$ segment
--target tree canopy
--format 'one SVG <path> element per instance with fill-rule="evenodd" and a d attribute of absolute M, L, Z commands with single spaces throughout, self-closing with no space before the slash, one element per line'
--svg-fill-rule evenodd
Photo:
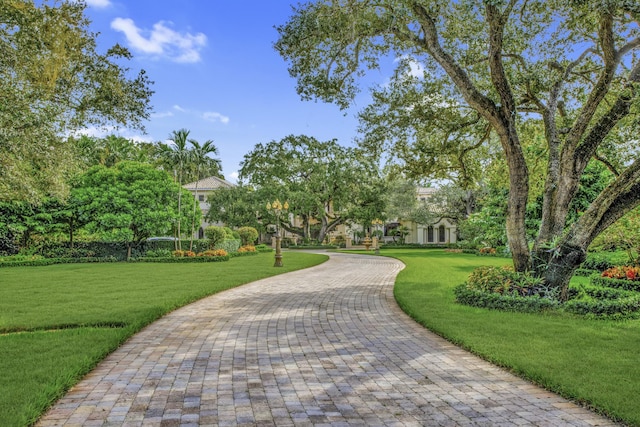
<path fill-rule="evenodd" d="M 143 121 L 149 117 L 150 109 L 151 83 L 143 70 L 135 74 L 121 64 L 132 57 L 124 47 L 115 45 L 102 54 L 97 51 L 96 34 L 89 31 L 89 22 L 84 13 L 85 3 L 76 1 L 44 2 L 37 4 L 31 0 L 7 0 L 0 3 L 0 200 L 20 199 L 33 201 L 47 194 L 64 194 L 68 188 L 66 179 L 74 167 L 73 151 L 65 136 L 85 127 L 113 125 L 143 129 Z"/>
<path fill-rule="evenodd" d="M 321 242 L 327 233 L 333 230 L 340 224 L 369 215 L 369 221 L 379 215 L 366 208 L 373 205 L 378 194 L 374 190 L 379 177 L 378 167 L 368 157 L 358 153 L 355 149 L 341 146 L 336 140 L 320 141 L 312 137 L 302 135 L 296 136 L 290 135 L 279 141 L 272 141 L 266 144 L 258 144 L 243 160 L 240 172 L 240 179 L 255 187 L 263 199 L 261 205 L 277 199 L 288 201 L 290 207 L 289 211 L 302 219 L 303 225 L 297 228 L 289 224 L 282 224 L 286 229 L 307 238 L 312 238 L 311 228 L 316 220 L 318 224 L 317 239 Z M 265 210 L 263 213 L 266 217 L 270 213 Z"/>
<path fill-rule="evenodd" d="M 588 246 L 599 233 L 640 203 L 640 160 L 636 153 L 624 165 L 608 157 L 625 137 L 638 134 L 640 63 L 640 3 L 626 0 L 550 0 L 464 0 L 450 3 L 432 0 L 352 0 L 344 1 L 322 0 L 300 5 L 287 23 L 277 28 L 281 35 L 275 47 L 288 62 L 290 74 L 298 80 L 298 91 L 304 99 L 318 98 L 347 107 L 358 91 L 359 78 L 368 70 L 379 68 L 382 61 L 398 59 L 399 70 L 392 76 L 384 103 L 384 111 L 416 110 L 404 121 L 393 126 L 412 126 L 417 132 L 381 136 L 414 146 L 419 154 L 436 143 L 452 142 L 454 152 L 483 143 L 484 129 L 495 137 L 507 162 L 509 185 L 506 230 L 516 270 L 532 270 L 552 285 L 565 289 L 571 274 L 584 258 Z M 527 204 L 529 196 L 529 171 L 523 146 L 523 124 L 532 117 L 543 125 L 546 154 L 542 217 L 533 250 L 529 249 L 526 228 Z M 618 166 L 616 179 L 602 191 L 574 224 L 566 225 L 570 206 L 578 191 L 580 178 L 592 157 Z M 420 129 L 434 127 L 443 120 L 452 122 L 457 133 L 449 135 L 443 125 L 434 139 Z M 414 79 L 406 78 L 410 63 L 419 71 Z M 446 115 L 441 111 L 456 110 Z"/>

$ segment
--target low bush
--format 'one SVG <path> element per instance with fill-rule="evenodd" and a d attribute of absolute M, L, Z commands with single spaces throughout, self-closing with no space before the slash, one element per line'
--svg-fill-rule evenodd
<path fill-rule="evenodd" d="M 215 249 L 222 249 L 226 251 L 228 253 L 233 253 L 237 252 L 242 242 L 238 239 L 226 239 L 221 242 L 217 243 L 214 248 Z"/>
<path fill-rule="evenodd" d="M 632 291 L 640 292 L 640 281 L 605 277 L 591 276 L 590 281 L 592 285 L 598 286 L 612 288 L 622 289 Z"/>
<path fill-rule="evenodd" d="M 0 263 L 0 267 L 18 267 L 27 266 L 29 267 L 46 266 L 57 264 L 89 263 L 120 262 L 118 261 L 123 261 L 115 257 L 111 256 L 109 257 L 77 258 L 46 258 L 31 260 L 27 260 L 11 262 L 6 262 Z"/>
<path fill-rule="evenodd" d="M 527 312 L 539 312 L 557 308 L 560 303 L 556 300 L 545 298 L 539 296 L 525 297 L 514 294 L 504 294 L 489 292 L 473 289 L 469 289 L 466 284 L 462 284 L 453 289 L 457 302 L 470 306 L 508 311 Z"/>
<path fill-rule="evenodd" d="M 226 256 L 229 254 L 223 249 L 215 249 L 213 250 L 208 250 L 201 252 L 196 255 L 199 257 L 215 257 Z"/>
<path fill-rule="evenodd" d="M 606 270 L 602 272 L 602 277 L 616 279 L 621 279 L 633 281 L 640 281 L 640 267 L 634 266 L 616 266 Z"/>
<path fill-rule="evenodd" d="M 273 252 L 273 248 L 270 247 L 265 244 L 260 244 L 255 246 L 257 252 Z"/>
<path fill-rule="evenodd" d="M 169 257 L 173 254 L 172 253 L 169 249 L 159 249 L 155 250 L 147 250 L 144 254 L 145 257 L 157 258 L 160 257 Z"/>
<path fill-rule="evenodd" d="M 229 254 L 224 256 L 207 256 L 185 257 L 174 257 L 152 258 L 140 258 L 131 262 L 163 263 L 194 263 L 211 262 L 228 261 L 230 258 Z"/>
<path fill-rule="evenodd" d="M 564 310 L 571 313 L 597 318 L 616 319 L 625 319 L 635 317 L 640 313 L 640 294 L 633 295 L 612 299 L 576 299 L 568 301 L 563 305 Z"/>

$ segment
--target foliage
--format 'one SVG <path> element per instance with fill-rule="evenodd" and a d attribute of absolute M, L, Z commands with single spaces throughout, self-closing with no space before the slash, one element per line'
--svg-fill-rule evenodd
<path fill-rule="evenodd" d="M 244 226 L 238 229 L 237 231 L 242 241 L 242 245 L 252 245 L 258 239 L 259 235 L 258 231 L 253 227 Z"/>
<path fill-rule="evenodd" d="M 369 157 L 363 155 L 354 149 L 340 146 L 336 140 L 320 141 L 312 137 L 302 135 L 296 136 L 290 135 L 279 141 L 257 144 L 251 152 L 245 155 L 240 172 L 240 179 L 259 191 L 262 201 L 254 200 L 253 210 L 266 223 L 274 224 L 279 222 L 283 228 L 304 238 L 315 238 L 320 241 L 324 240 L 325 235 L 349 220 L 361 221 L 367 216 L 369 221 L 379 216 L 382 205 L 378 188 L 380 181 L 378 168 Z M 266 209 L 266 203 L 277 199 L 288 201 L 289 207 L 288 212 L 298 217 L 302 222 L 302 227 L 295 227 L 287 221 L 278 221 L 276 213 L 271 209 Z M 312 235 L 314 221 L 318 224 L 317 234 Z"/>
<path fill-rule="evenodd" d="M 454 175 L 462 188 L 483 174 L 487 160 L 501 155 L 505 159 L 508 182 L 505 224 L 514 265 L 518 271 L 531 270 L 565 293 L 573 270 L 578 267 L 593 239 L 624 214 L 640 204 L 640 162 L 635 151 L 622 162 L 615 156 L 626 151 L 625 136 L 637 134 L 636 110 L 640 104 L 640 93 L 634 89 L 640 81 L 639 43 L 637 36 L 637 6 L 626 0 L 599 2 L 575 2 L 514 0 L 510 2 L 454 2 L 381 0 L 377 2 L 316 0 L 296 7 L 288 22 L 278 27 L 277 51 L 284 57 L 302 98 L 336 103 L 343 109 L 353 104 L 366 71 L 384 69 L 394 58 L 396 68 L 388 82 L 374 90 L 374 105 L 365 112 L 365 127 L 372 135 L 368 149 L 377 160 L 390 144 L 394 154 L 421 173 Z M 600 192 L 588 195 L 589 206 L 566 231 L 573 200 L 577 199 L 582 175 L 593 157 L 605 165 L 616 177 Z M 526 229 L 535 223 L 527 220 L 527 203 L 536 199 L 533 193 L 542 189 L 539 226 L 532 249 Z M 526 141 L 533 137 L 541 140 L 532 147 L 541 160 L 535 167 L 544 179 L 531 181 Z M 552 243 L 558 250 L 549 252 Z"/>
<path fill-rule="evenodd" d="M 265 225 L 261 220 L 265 214 L 263 209 L 264 201 L 270 197 L 259 190 L 255 190 L 251 187 L 240 184 L 240 185 L 228 188 L 220 188 L 210 194 L 207 201 L 210 206 L 206 219 L 210 222 L 220 222 L 226 224 L 231 227 L 236 227 L 251 226 L 261 231 L 265 231 Z"/>
<path fill-rule="evenodd" d="M 490 309 L 528 313 L 540 312 L 557 308 L 559 304 L 558 300 L 536 297 L 524 297 L 517 294 L 505 294 L 481 291 L 469 288 L 463 284 L 453 289 L 457 302 L 470 306 Z"/>
<path fill-rule="evenodd" d="M 591 276 L 590 280 L 593 285 L 597 286 L 627 290 L 631 291 L 640 292 L 640 282 L 637 280 L 630 280 L 626 278 L 597 277 Z"/>
<path fill-rule="evenodd" d="M 636 208 L 628 213 L 612 225 L 593 241 L 592 247 L 608 250 L 615 250 L 617 249 L 626 251 L 629 262 L 636 262 L 640 261 L 640 208 Z"/>
<path fill-rule="evenodd" d="M 215 245 L 215 249 L 223 249 L 229 253 L 231 254 L 236 253 L 241 245 L 241 241 L 238 239 L 226 239 L 220 242 L 219 242 Z"/>
<path fill-rule="evenodd" d="M 242 253 L 247 252 L 257 252 L 256 247 L 252 245 L 243 245 L 245 246 L 241 246 L 238 250 L 238 252 Z"/>
<path fill-rule="evenodd" d="M 170 250 L 166 249 L 159 249 L 155 250 L 152 249 L 145 251 L 144 257 L 156 258 L 164 258 L 172 256 L 172 252 Z"/>
<path fill-rule="evenodd" d="M 209 241 L 209 248 L 212 249 L 226 238 L 226 234 L 223 228 L 219 226 L 209 226 L 204 229 L 204 233 L 206 237 Z"/>
<path fill-rule="evenodd" d="M 618 266 L 607 269 L 603 272 L 601 276 L 607 278 L 619 279 L 623 279 L 635 281 L 640 281 L 640 267 L 636 266 Z"/>
<path fill-rule="evenodd" d="M 8 0 L 0 4 L 0 143 L 0 200 L 24 200 L 35 203 L 43 196 L 53 194 L 62 198 L 68 193 L 67 179 L 75 169 L 74 152 L 63 136 L 90 126 L 129 126 L 142 129 L 142 122 L 149 117 L 151 92 L 149 88 L 151 83 L 143 71 L 132 77 L 129 69 L 120 65 L 131 58 L 130 52 L 117 44 L 103 53 L 97 51 L 96 35 L 89 30 L 89 22 L 84 13 L 86 3 L 67 1 L 51 3 L 25 0 Z"/>
<path fill-rule="evenodd" d="M 140 163 L 123 161 L 110 168 L 99 166 L 92 167 L 80 178 L 77 186 L 72 191 L 82 209 L 83 214 L 88 220 L 87 228 L 93 232 L 100 233 L 104 240 L 127 242 L 130 253 L 132 245 L 138 245 L 144 240 L 155 235 L 166 235 L 171 228 L 172 221 L 180 211 L 180 217 L 188 220 L 193 213 L 191 206 L 195 202 L 192 197 L 187 197 L 181 211 L 176 210 L 174 195 L 182 191 L 169 177 L 165 172 L 156 170 L 152 166 Z"/>

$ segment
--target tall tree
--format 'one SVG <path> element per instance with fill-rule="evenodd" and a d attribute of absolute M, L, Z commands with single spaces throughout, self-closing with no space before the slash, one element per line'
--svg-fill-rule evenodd
<path fill-rule="evenodd" d="M 191 221 L 193 199 L 188 196 L 183 209 L 178 212 L 175 193 L 179 191 L 189 192 L 172 181 L 166 172 L 157 170 L 150 165 L 127 161 L 123 161 L 110 168 L 95 165 L 79 178 L 77 188 L 74 188 L 74 196 L 82 207 L 83 214 L 88 221 L 87 227 L 94 232 L 100 233 L 104 239 L 125 242 L 128 248 L 128 257 L 130 257 L 132 248 L 148 237 L 164 234 L 171 229 L 172 220 L 178 217 L 178 221 Z M 200 213 L 195 212 L 199 219 Z"/>
<path fill-rule="evenodd" d="M 351 148 L 342 147 L 334 140 L 322 142 L 312 137 L 302 135 L 296 136 L 291 135 L 281 140 L 258 145 L 245 156 L 241 165 L 240 178 L 260 190 L 261 194 L 270 195 L 263 203 L 270 200 L 287 200 L 290 207 L 289 211 L 302 219 L 302 227 L 295 227 L 287 223 L 282 224 L 283 228 L 307 238 L 312 238 L 311 233 L 312 223 L 317 220 L 319 227 L 316 237 L 321 242 L 325 235 L 350 219 L 353 210 L 363 205 L 366 193 L 367 184 L 379 179 L 378 167 L 369 159 Z"/>
<path fill-rule="evenodd" d="M 213 159 L 208 155 L 213 154 L 218 154 L 218 150 L 213 141 L 209 140 L 205 141 L 202 145 L 197 141 L 193 140 L 189 140 L 192 146 L 190 150 L 190 163 L 195 166 L 196 170 L 195 183 L 196 181 L 195 192 L 195 198 L 196 202 L 194 205 L 194 214 L 191 226 L 190 248 L 188 249 L 191 251 L 193 247 L 193 238 L 195 231 L 195 209 L 197 209 L 199 204 L 198 191 L 198 182 L 201 177 L 200 172 L 202 167 L 208 165 L 212 160 L 216 163 L 220 163 L 219 159 Z"/>
<path fill-rule="evenodd" d="M 611 134 L 638 127 L 631 114 L 639 105 L 640 62 L 637 52 L 640 47 L 640 4 L 632 1 L 561 0 L 467 0 L 455 2 L 428 0 L 354 0 L 341 2 L 320 0 L 300 6 L 286 24 L 277 28 L 281 36 L 275 47 L 290 64 L 290 74 L 298 79 L 298 92 L 306 99 L 317 97 L 344 107 L 349 105 L 357 91 L 357 77 L 369 69 L 378 68 L 383 57 L 409 58 L 422 66 L 424 85 L 443 95 L 449 104 L 468 109 L 497 136 L 508 166 L 509 180 L 507 234 L 515 268 L 519 271 L 532 270 L 549 284 L 565 291 L 572 273 L 585 257 L 587 248 L 596 236 L 640 202 L 640 159 L 634 157 L 573 225 L 567 228 L 567 216 L 582 174 L 590 159 L 603 154 L 599 149 L 612 141 Z M 522 144 L 522 119 L 532 113 L 543 121 L 547 147 L 546 178 L 540 228 L 532 252 L 526 238 L 526 207 L 529 194 L 529 173 Z M 404 74 L 396 72 L 394 79 Z"/>
<path fill-rule="evenodd" d="M 142 122 L 150 116 L 150 83 L 143 70 L 132 77 L 130 70 L 120 64 L 131 57 L 127 50 L 116 44 L 104 53 L 98 53 L 96 45 L 96 35 L 90 32 L 88 20 L 84 14 L 85 3 L 76 1 L 36 2 L 29 0 L 5 0 L 0 3 L 0 130 L 0 200 L 18 199 L 36 201 L 46 194 L 65 195 L 68 189 L 66 178 L 74 171 L 73 151 L 63 136 L 88 126 L 117 125 L 143 129 Z"/>
<path fill-rule="evenodd" d="M 186 129 L 181 129 L 172 132 L 169 138 L 169 144 L 162 143 L 158 144 L 158 156 L 162 159 L 165 166 L 168 170 L 173 172 L 174 179 L 181 187 L 183 183 L 183 174 L 186 166 L 189 162 L 190 158 L 190 152 L 188 147 L 189 135 L 190 131 Z M 176 249 L 181 249 L 181 221 L 177 216 L 175 220 L 176 228 Z M 178 190 L 177 192 L 178 208 L 177 213 L 182 212 L 182 191 Z"/>

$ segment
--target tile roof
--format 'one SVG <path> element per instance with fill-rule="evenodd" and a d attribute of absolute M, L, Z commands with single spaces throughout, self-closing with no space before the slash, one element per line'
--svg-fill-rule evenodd
<path fill-rule="evenodd" d="M 190 190 L 195 191 L 196 187 L 196 182 L 198 187 L 198 191 L 202 191 L 213 190 L 220 188 L 226 188 L 235 186 L 236 185 L 223 179 L 219 178 L 215 176 L 211 176 L 200 180 L 199 181 L 190 183 L 183 185 L 184 188 Z"/>

